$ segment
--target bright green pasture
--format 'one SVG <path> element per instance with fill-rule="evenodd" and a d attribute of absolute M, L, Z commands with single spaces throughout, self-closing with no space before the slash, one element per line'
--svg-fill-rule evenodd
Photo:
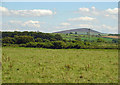
<path fill-rule="evenodd" d="M 75 40 L 75 38 L 81 38 L 83 40 L 88 40 L 89 39 L 88 35 L 84 35 L 74 34 L 68 34 L 68 35 L 60 33 L 62 34 L 60 34 L 63 38 L 64 39 L 71 40 Z M 105 41 L 112 42 L 113 39 L 111 38 L 106 38 L 100 37 L 90 36 L 90 40 L 98 40 L 96 39 L 101 38 L 105 40 Z"/>
<path fill-rule="evenodd" d="M 2 73 L 2 78 L 3 83 L 117 83 L 118 81 L 118 52 L 117 50 L 101 49 L 50 49 L 30 48 L 22 48 L 3 47 L 2 52 L 2 66 L 3 64 Z"/>

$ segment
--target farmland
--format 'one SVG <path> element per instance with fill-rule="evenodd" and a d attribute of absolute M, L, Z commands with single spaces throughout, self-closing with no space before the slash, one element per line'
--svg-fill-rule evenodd
<path fill-rule="evenodd" d="M 83 40 L 88 40 L 89 39 L 88 35 L 84 35 L 76 34 L 61 34 L 63 33 L 59 34 L 64 38 L 62 39 L 73 40 L 76 38 L 81 38 Z M 112 40 L 114 37 L 113 35 L 112 37 L 106 36 L 108 37 L 104 36 L 105 37 L 100 36 L 90 35 L 90 41 L 95 40 L 95 41 L 99 38 L 106 40 L 104 41 L 112 42 Z"/>
<path fill-rule="evenodd" d="M 14 47 L 3 47 L 2 52 L 2 76 L 3 74 L 2 82 L 5 83 L 117 83 L 118 81 L 118 50 L 116 49 L 52 49 L 34 48 Z"/>

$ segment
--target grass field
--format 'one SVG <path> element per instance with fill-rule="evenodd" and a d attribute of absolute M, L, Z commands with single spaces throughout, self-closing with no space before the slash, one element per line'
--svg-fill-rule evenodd
<path fill-rule="evenodd" d="M 75 38 L 81 38 L 83 40 L 88 40 L 89 39 L 88 35 L 84 35 L 74 34 L 67 34 L 69 35 L 63 34 L 61 33 L 60 35 L 64 38 L 62 39 L 71 40 L 75 40 Z M 92 36 L 91 34 L 90 39 L 91 40 L 97 40 L 99 38 L 106 40 L 104 41 L 112 42 L 112 41 L 114 38 L 114 36 L 110 37 L 106 37 L 106 38 L 101 36 L 101 37 Z"/>
<path fill-rule="evenodd" d="M 7 47 L 3 47 L 2 52 L 2 66 L 3 64 L 2 73 L 3 77 L 2 78 L 3 83 L 117 83 L 118 81 L 118 52 L 117 50 L 101 49 L 50 49 L 30 48 L 20 48 Z"/>

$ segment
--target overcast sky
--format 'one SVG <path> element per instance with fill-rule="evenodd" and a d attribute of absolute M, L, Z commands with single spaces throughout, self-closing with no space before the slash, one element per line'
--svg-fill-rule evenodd
<path fill-rule="evenodd" d="M 5 2 L 1 5 L 0 10 L 1 13 L 2 11 L 2 16 L 0 13 L 0 15 L 2 18 L 1 25 L 2 23 L 2 30 L 13 31 L 22 31 L 26 30 L 31 31 L 35 31 L 48 32 L 48 33 L 65 30 L 80 28 L 90 28 L 96 30 L 100 32 L 107 33 L 118 33 L 118 3 L 116 2 Z"/>

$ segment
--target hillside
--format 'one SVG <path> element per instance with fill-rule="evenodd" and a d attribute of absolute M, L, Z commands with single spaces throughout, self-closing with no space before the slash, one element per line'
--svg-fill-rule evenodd
<path fill-rule="evenodd" d="M 77 28 L 79 29 L 74 29 L 61 31 L 55 32 L 53 33 L 66 33 L 64 34 L 72 32 L 73 33 L 77 32 L 77 34 L 87 34 L 90 30 L 90 34 L 96 34 L 94 35 L 99 34 L 103 34 L 103 33 L 90 29 L 89 31 L 89 28 Z"/>

